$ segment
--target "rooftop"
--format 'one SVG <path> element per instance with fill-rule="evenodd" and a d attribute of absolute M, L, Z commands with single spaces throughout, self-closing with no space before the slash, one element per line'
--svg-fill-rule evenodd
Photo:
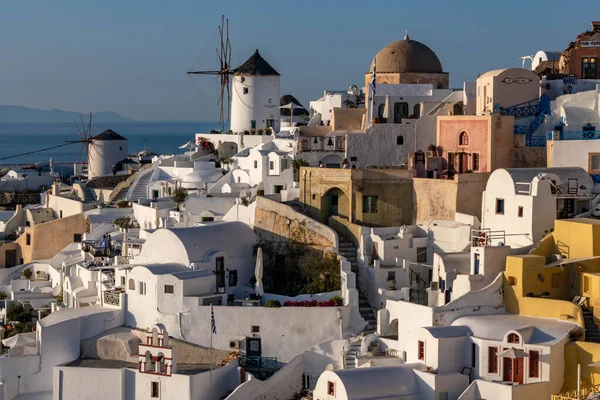
<path fill-rule="evenodd" d="M 491 315 L 467 316 L 458 318 L 451 325 L 468 327 L 472 332 L 474 337 L 484 339 L 502 341 L 508 331 L 517 331 L 523 336 L 523 340 L 528 344 L 533 344 L 551 346 L 563 340 L 569 333 L 573 329 L 578 328 L 578 325 L 574 323 L 547 318 L 541 318 L 512 314 L 497 314 Z"/>
<path fill-rule="evenodd" d="M 91 368 L 114 369 L 130 368 L 138 370 L 140 364 L 120 360 L 100 359 L 77 359 L 66 366 L 70 367 Z M 210 370 L 210 364 L 185 364 L 177 363 L 177 374 L 188 375 L 194 375 L 200 373 L 205 372 Z"/>
<path fill-rule="evenodd" d="M 91 139 L 96 140 L 106 141 L 110 140 L 128 140 L 111 129 L 107 129 Z"/>
<path fill-rule="evenodd" d="M 268 75 L 281 76 L 259 53 L 258 49 L 256 49 L 255 53 L 244 63 L 233 71 L 235 75 Z"/>

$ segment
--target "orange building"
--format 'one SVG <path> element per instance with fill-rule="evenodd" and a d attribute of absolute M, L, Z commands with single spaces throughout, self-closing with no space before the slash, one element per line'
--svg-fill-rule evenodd
<path fill-rule="evenodd" d="M 514 117 L 490 115 L 491 116 L 441 116 L 437 118 L 437 143 L 447 169 L 452 169 L 460 174 L 468 171 L 477 172 L 491 172 L 498 168 L 507 168 L 512 166 L 511 159 L 511 152 L 513 147 L 514 131 Z"/>
<path fill-rule="evenodd" d="M 598 64 L 600 59 L 600 21 L 592 21 L 592 30 L 578 34 L 576 41 L 570 43 L 568 47 L 561 56 L 560 61 L 560 72 L 566 74 L 573 75 L 580 79 L 600 79 L 600 73 Z"/>

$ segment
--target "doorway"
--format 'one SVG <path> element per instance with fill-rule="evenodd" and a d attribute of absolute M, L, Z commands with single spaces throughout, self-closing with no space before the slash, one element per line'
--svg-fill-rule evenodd
<path fill-rule="evenodd" d="M 567 193 L 570 194 L 577 194 L 578 188 L 578 179 L 574 178 L 568 178 L 568 189 Z"/>
<path fill-rule="evenodd" d="M 409 110 L 408 103 L 402 102 L 400 103 L 394 103 L 394 123 L 401 123 L 402 118 L 407 118 Z"/>
<path fill-rule="evenodd" d="M 262 353 L 262 351 L 261 338 L 252 337 L 247 337 L 246 342 L 246 356 L 249 357 L 261 357 Z"/>
<path fill-rule="evenodd" d="M 458 169 L 459 173 L 465 173 L 468 169 L 468 154 L 466 153 L 460 153 L 458 156 L 458 165 L 459 163 Z"/>
<path fill-rule="evenodd" d="M 480 255 L 479 253 L 475 253 L 474 256 L 474 275 L 480 274 L 479 273 L 480 259 Z"/>
<path fill-rule="evenodd" d="M 224 289 L 225 287 L 225 274 L 224 261 L 224 257 L 216 257 L 215 262 L 215 270 L 216 282 L 217 290 L 219 293 L 219 289 Z"/>
<path fill-rule="evenodd" d="M 11 250 L 6 250 L 5 255 L 5 268 L 9 268 L 13 267 L 17 265 L 17 252 L 16 248 Z"/>
<path fill-rule="evenodd" d="M 508 382 L 513 382 L 523 384 L 523 376 L 524 358 L 514 359 L 503 357 L 503 381 Z M 514 366 L 514 372 L 512 371 Z"/>

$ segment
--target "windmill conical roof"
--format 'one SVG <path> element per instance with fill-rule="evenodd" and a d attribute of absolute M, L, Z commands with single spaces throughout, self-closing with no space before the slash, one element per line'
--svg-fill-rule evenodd
<path fill-rule="evenodd" d="M 272 75 L 281 76 L 259 53 L 257 49 L 253 55 L 245 62 L 240 66 L 234 70 L 234 74 L 239 75 Z"/>
<path fill-rule="evenodd" d="M 105 140 L 103 141 L 112 140 L 127 140 L 127 139 L 111 129 L 107 129 L 91 139 L 96 140 Z"/>

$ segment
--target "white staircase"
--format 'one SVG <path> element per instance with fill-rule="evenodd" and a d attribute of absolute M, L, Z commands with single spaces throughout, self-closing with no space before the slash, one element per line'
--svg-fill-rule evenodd
<path fill-rule="evenodd" d="M 154 170 L 158 167 L 155 164 L 154 166 L 146 170 L 139 173 L 137 178 L 126 193 L 126 198 L 131 202 L 136 202 L 140 199 L 144 199 L 148 197 L 147 190 L 152 178 Z M 119 197 L 121 194 L 119 192 Z"/>
<path fill-rule="evenodd" d="M 348 350 L 344 354 L 344 369 L 353 369 L 357 367 L 357 359 L 360 352 L 361 344 L 360 340 L 350 344 Z"/>

